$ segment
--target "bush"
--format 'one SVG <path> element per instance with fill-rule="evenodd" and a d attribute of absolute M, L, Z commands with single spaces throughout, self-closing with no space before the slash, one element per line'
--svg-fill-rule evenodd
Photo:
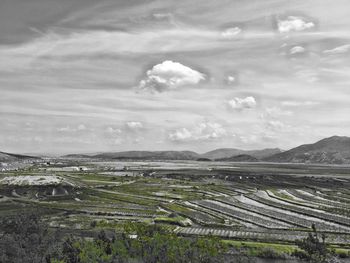
<path fill-rule="evenodd" d="M 326 263 L 335 262 L 336 257 L 335 256 L 335 251 L 328 248 L 326 242 L 325 243 L 326 237 L 323 233 L 320 238 L 320 236 L 314 224 L 312 226 L 312 232 L 305 238 L 301 240 L 296 241 L 297 246 L 303 251 L 301 252 L 294 252 L 293 255 L 313 263 Z"/>
<path fill-rule="evenodd" d="M 287 256 L 283 253 L 280 253 L 273 249 L 273 248 L 266 247 L 261 249 L 257 252 L 257 256 L 261 258 L 272 259 L 285 259 L 286 257 Z"/>
<path fill-rule="evenodd" d="M 14 217 L 3 218 L 0 223 L 0 229 L 3 234 L 0 240 L 0 262 L 18 262 L 25 263 L 33 262 L 37 263 L 46 262 L 51 262 L 51 257 L 56 257 L 59 253 L 58 233 L 49 230 L 47 224 L 41 220 L 41 218 L 34 213 L 32 214 L 21 215 Z"/>
<path fill-rule="evenodd" d="M 164 263 L 189 262 L 195 263 L 204 262 L 222 262 L 222 255 L 226 248 L 218 239 L 212 237 L 193 239 L 179 237 L 173 234 L 168 232 L 156 225 L 148 225 L 133 223 L 129 223 L 125 225 L 125 233 L 121 234 L 109 233 L 102 231 L 96 238 L 91 241 L 82 239 L 76 240 L 70 239 L 65 242 L 63 247 L 62 256 L 58 259 L 68 263 L 88 263 L 101 262 L 105 263 L 124 262 L 148 262 L 152 263 L 160 262 Z"/>

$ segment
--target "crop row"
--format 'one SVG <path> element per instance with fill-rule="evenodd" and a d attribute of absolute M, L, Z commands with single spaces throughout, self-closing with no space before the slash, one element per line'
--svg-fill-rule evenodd
<path fill-rule="evenodd" d="M 207 213 L 196 210 L 192 210 L 191 208 L 183 207 L 179 205 L 176 205 L 173 204 L 169 205 L 164 205 L 165 208 L 178 213 L 179 214 L 189 218 L 193 221 L 199 224 L 203 225 L 218 224 L 219 220 L 216 218 L 212 216 Z"/>
<path fill-rule="evenodd" d="M 321 219 L 326 220 L 330 222 L 336 223 L 347 226 L 350 226 L 350 222 L 349 218 L 337 216 L 337 215 L 328 214 L 328 213 L 305 208 L 303 207 L 299 207 L 296 205 L 284 204 L 270 200 L 260 197 L 256 195 L 250 195 L 249 198 L 256 201 L 264 204 L 270 206 L 282 209 L 291 211 L 297 213 Z"/>
<path fill-rule="evenodd" d="M 325 199 L 322 197 L 313 195 L 312 193 L 308 194 L 291 189 L 286 190 L 292 195 L 302 199 L 310 202 L 315 203 L 322 206 L 323 205 L 334 207 L 343 208 L 348 208 L 349 206 L 343 203 L 338 202 Z"/>
<path fill-rule="evenodd" d="M 266 240 L 274 241 L 278 241 L 295 242 L 295 240 L 303 238 L 307 235 L 307 232 L 295 231 L 288 231 L 284 230 L 274 231 L 265 232 L 253 231 L 247 231 L 233 230 L 213 228 L 208 228 L 182 227 L 178 227 L 174 230 L 177 234 L 184 235 L 189 235 L 206 236 L 210 235 L 217 236 L 224 238 L 229 238 L 249 240 L 259 240 L 268 241 Z M 337 244 L 350 244 L 350 235 L 340 235 L 328 234 L 327 239 L 330 243 Z"/>
<path fill-rule="evenodd" d="M 263 215 L 298 227 L 310 228 L 313 222 L 316 225 L 317 229 L 324 231 L 345 232 L 350 232 L 346 228 L 338 227 L 331 224 L 327 224 L 322 222 L 317 222 L 306 219 L 297 215 L 293 215 L 277 211 L 271 207 L 271 209 L 264 208 L 246 204 L 232 200 L 228 199 L 229 200 L 221 200 L 221 202 L 226 203 L 239 208 L 244 209 L 248 211 Z"/>
<path fill-rule="evenodd" d="M 350 204 L 350 196 L 345 194 L 341 192 L 336 193 L 332 192 L 331 193 L 327 193 L 316 191 L 314 194 L 328 200 L 339 202 L 346 204 Z"/>
<path fill-rule="evenodd" d="M 280 228 L 285 229 L 289 227 L 287 226 L 290 226 L 285 223 L 281 222 L 277 222 L 273 220 L 269 220 L 268 218 L 264 217 L 259 217 L 259 215 L 254 215 L 251 213 L 247 212 L 243 212 L 242 210 L 232 207 L 228 207 L 228 206 L 224 204 L 220 204 L 219 202 L 213 201 L 203 200 L 198 201 L 194 202 L 199 205 L 210 209 L 219 213 L 222 213 L 228 215 L 232 217 L 261 227 L 268 228 Z"/>

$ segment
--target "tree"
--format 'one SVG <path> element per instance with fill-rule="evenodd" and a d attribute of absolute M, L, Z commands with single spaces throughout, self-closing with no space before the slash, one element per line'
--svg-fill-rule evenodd
<path fill-rule="evenodd" d="M 0 231 L 2 235 L 0 238 L 0 262 L 13 262 L 32 263 L 51 262 L 51 257 L 57 255 L 59 250 L 58 239 L 58 232 L 49 231 L 47 224 L 35 213 L 31 214 L 27 214 L 10 217 L 2 218 L 0 224 Z"/>
<path fill-rule="evenodd" d="M 335 262 L 336 259 L 334 251 L 330 250 L 325 242 L 326 238 L 325 234 L 319 235 L 316 228 L 315 224 L 312 224 L 312 232 L 305 238 L 301 240 L 296 240 L 296 244 L 302 251 L 295 251 L 293 254 L 298 257 L 306 260 L 313 263 L 326 263 Z"/>

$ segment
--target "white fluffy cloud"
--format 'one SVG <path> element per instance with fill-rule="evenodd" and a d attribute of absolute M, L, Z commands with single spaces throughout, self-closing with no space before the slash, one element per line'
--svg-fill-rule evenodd
<path fill-rule="evenodd" d="M 226 39 L 231 39 L 235 37 L 236 36 L 241 33 L 242 30 L 238 27 L 231 27 L 233 28 L 228 28 L 221 33 L 221 36 Z"/>
<path fill-rule="evenodd" d="M 170 89 L 174 89 L 181 86 L 198 84 L 200 81 L 205 79 L 205 75 L 184 65 L 180 63 L 168 60 L 156 65 L 146 73 L 147 77 L 140 81 L 138 88 L 141 90 L 145 90 L 153 92 L 155 91 L 159 92 L 164 91 Z"/>
<path fill-rule="evenodd" d="M 290 49 L 289 53 L 292 55 L 296 54 L 303 53 L 305 52 L 305 48 L 301 46 L 294 46 L 294 47 Z"/>
<path fill-rule="evenodd" d="M 281 33 L 288 33 L 294 31 L 303 31 L 307 29 L 310 29 L 316 26 L 315 25 L 313 22 L 308 22 L 303 19 L 304 18 L 293 16 L 288 16 L 287 19 L 283 20 L 278 20 L 278 24 L 277 22 L 278 27 L 278 31 Z"/>
<path fill-rule="evenodd" d="M 251 96 L 249 96 L 245 98 L 237 98 L 239 97 L 234 98 L 228 102 L 229 105 L 232 109 L 239 110 L 247 109 L 256 107 L 256 103 L 257 105 L 255 98 Z"/>
<path fill-rule="evenodd" d="M 129 121 L 131 122 L 127 122 L 126 125 L 129 129 L 134 130 L 140 129 L 143 128 L 143 124 L 141 122 L 133 121 Z"/>
<path fill-rule="evenodd" d="M 182 129 L 178 129 L 172 133 L 169 134 L 169 139 L 173 141 L 185 141 L 191 139 L 192 139 L 193 135 L 192 134 L 187 128 L 180 128 Z"/>
<path fill-rule="evenodd" d="M 192 129 L 183 128 L 175 130 L 174 132 L 169 134 L 169 139 L 172 141 L 191 141 L 206 140 L 217 139 L 222 137 L 226 135 L 226 131 L 222 126 L 221 124 L 209 122 L 204 122 L 199 124 Z"/>
<path fill-rule="evenodd" d="M 344 45 L 334 48 L 335 49 L 324 50 L 323 53 L 326 54 L 341 54 L 346 53 L 350 51 L 350 44 L 346 44 L 348 45 Z"/>
<path fill-rule="evenodd" d="M 234 76 L 228 75 L 230 76 L 227 76 L 226 80 L 227 84 L 231 85 L 232 84 L 236 82 L 236 78 Z"/>

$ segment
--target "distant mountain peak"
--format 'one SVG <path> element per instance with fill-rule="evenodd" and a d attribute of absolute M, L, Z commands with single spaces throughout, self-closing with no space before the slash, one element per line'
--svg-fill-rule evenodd
<path fill-rule="evenodd" d="M 312 144 L 305 144 L 281 153 L 273 155 L 264 159 L 265 161 L 278 162 L 312 163 L 335 164 L 350 164 L 350 137 L 342 136 L 332 136 L 318 141 Z"/>

